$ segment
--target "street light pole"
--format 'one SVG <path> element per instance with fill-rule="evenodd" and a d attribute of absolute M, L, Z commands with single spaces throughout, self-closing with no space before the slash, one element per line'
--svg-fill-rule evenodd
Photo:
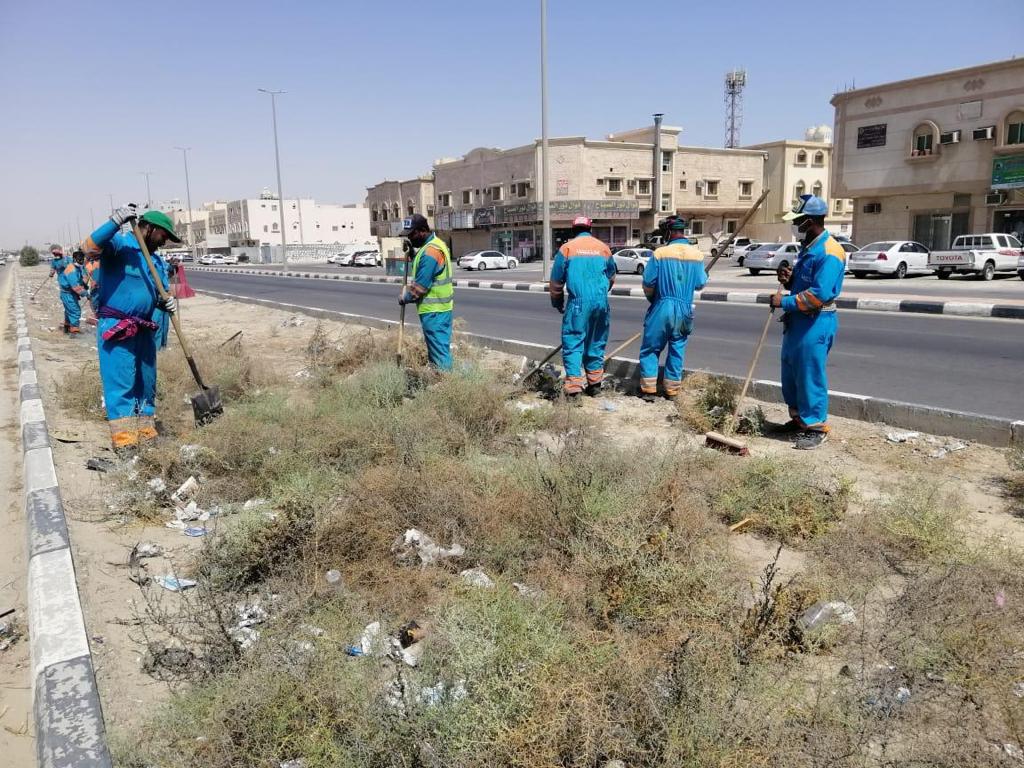
<path fill-rule="evenodd" d="M 110 214 L 113 215 L 114 211 L 113 197 L 112 193 L 108 193 L 108 197 L 110 204 Z"/>
<path fill-rule="evenodd" d="M 175 149 L 182 151 L 183 155 L 186 185 L 186 191 L 188 210 L 189 238 L 189 245 L 193 263 L 195 260 L 195 242 L 192 213 L 187 155 L 191 147 L 175 147 Z"/>
<path fill-rule="evenodd" d="M 282 90 L 273 91 L 261 88 L 257 91 L 271 95 L 273 132 L 274 136 L 275 158 L 278 188 L 280 221 L 282 245 L 282 271 L 287 270 L 286 257 L 286 237 L 284 207 L 285 203 L 283 195 L 280 166 L 278 137 L 276 119 L 276 96 L 286 92 Z"/>
<path fill-rule="evenodd" d="M 541 160 L 542 170 L 542 204 L 543 208 L 542 221 L 543 232 L 542 249 L 542 279 L 548 279 L 550 272 L 550 262 L 552 246 L 552 240 L 550 214 L 550 172 L 548 138 L 548 104 L 547 81 L 547 4 L 546 0 L 541 0 L 541 106 L 542 140 Z"/>
<path fill-rule="evenodd" d="M 150 177 L 153 173 L 149 171 L 144 171 L 139 173 L 146 177 L 147 198 L 146 207 L 151 209 L 152 205 L 152 200 L 150 188 Z"/>

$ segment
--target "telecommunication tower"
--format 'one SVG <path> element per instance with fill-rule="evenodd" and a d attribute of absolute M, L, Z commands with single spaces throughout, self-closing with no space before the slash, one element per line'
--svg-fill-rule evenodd
<path fill-rule="evenodd" d="M 746 71 L 742 69 L 736 69 L 726 73 L 725 80 L 726 125 L 725 140 L 725 148 L 738 148 L 740 144 L 740 130 L 742 123 L 742 93 L 746 83 Z"/>

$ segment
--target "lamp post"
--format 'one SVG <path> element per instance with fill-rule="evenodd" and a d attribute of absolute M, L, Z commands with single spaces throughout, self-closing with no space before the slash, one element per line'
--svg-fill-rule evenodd
<path fill-rule="evenodd" d="M 176 145 L 175 149 L 182 151 L 184 164 L 186 187 L 186 194 L 188 209 L 189 239 L 189 247 L 193 262 L 195 261 L 195 242 L 192 213 L 187 155 L 191 147 L 177 147 Z"/>
<path fill-rule="evenodd" d="M 276 96 L 286 93 L 282 90 L 271 90 L 259 88 L 259 92 L 271 95 L 273 132 L 274 136 L 275 158 L 278 189 L 281 236 L 282 258 L 282 271 L 287 270 L 286 257 L 286 237 L 284 207 L 284 200 L 282 188 L 277 127 L 276 120 Z"/>
<path fill-rule="evenodd" d="M 152 204 L 152 200 L 150 186 L 150 177 L 153 173 L 150 171 L 143 171 L 139 174 L 144 176 L 146 180 L 147 198 L 146 207 L 151 208 Z"/>
<path fill-rule="evenodd" d="M 542 204 L 543 208 L 542 217 L 543 236 L 542 245 L 542 279 L 548 279 L 550 272 L 550 263 L 552 244 L 550 213 L 550 172 L 548 138 L 548 104 L 547 81 L 547 4 L 546 0 L 541 0 L 541 106 L 542 140 L 541 156 L 542 174 Z"/>

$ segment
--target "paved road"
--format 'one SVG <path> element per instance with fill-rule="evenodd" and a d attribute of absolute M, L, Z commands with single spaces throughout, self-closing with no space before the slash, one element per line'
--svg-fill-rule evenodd
<path fill-rule="evenodd" d="M 1020 322 L 858 311 L 841 313 L 839 336 L 830 359 L 831 387 L 836 390 L 1017 419 L 1024 418 L 1024 337 Z M 196 288 L 305 305 L 382 318 L 397 317 L 397 289 L 395 285 L 193 272 L 189 279 Z M 468 332 L 555 345 L 559 342 L 559 320 L 544 294 L 457 288 L 456 315 L 464 319 Z M 696 330 L 687 352 L 687 366 L 744 376 L 765 316 L 764 306 L 704 304 L 697 306 Z M 644 300 L 614 297 L 611 345 L 616 345 L 640 329 L 647 304 Z M 756 373 L 758 378 L 777 380 L 781 326 L 775 323 Z M 634 358 L 638 355 L 637 343 L 622 354 Z"/>
<path fill-rule="evenodd" d="M 870 277 L 857 280 L 848 274 L 844 284 L 844 295 L 850 298 L 861 296 L 918 297 L 970 302 L 999 303 L 1005 301 L 1024 301 L 1024 282 L 1015 275 L 1009 276 L 999 275 L 991 282 L 983 282 L 966 277 L 956 276 L 942 282 L 933 276 L 911 276 L 902 281 L 884 277 Z M 737 267 L 734 262 L 722 260 L 715 267 L 710 288 L 717 290 L 768 292 L 777 286 L 773 275 L 768 272 L 754 277 L 744 268 Z M 520 265 L 516 270 L 492 270 L 481 272 L 456 269 L 456 277 L 531 282 L 540 280 L 541 266 L 538 261 Z M 384 275 L 383 268 L 366 268 L 338 267 L 331 265 L 294 265 L 292 269 L 301 271 L 369 275 Z M 623 274 L 618 276 L 617 283 L 623 285 L 640 285 L 640 276 Z"/>

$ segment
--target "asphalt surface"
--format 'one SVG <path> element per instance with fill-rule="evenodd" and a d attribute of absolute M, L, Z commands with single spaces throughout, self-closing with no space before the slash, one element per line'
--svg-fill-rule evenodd
<path fill-rule="evenodd" d="M 840 330 L 829 360 L 830 389 L 1006 418 L 1024 419 L 1024 332 L 1020 321 L 858 311 L 840 312 Z M 393 320 L 398 316 L 397 285 L 194 272 L 189 273 L 190 284 L 199 289 L 303 305 Z M 463 318 L 464 330 L 479 334 L 554 345 L 559 343 L 560 319 L 543 293 L 461 288 L 456 290 L 456 317 Z M 695 330 L 687 349 L 686 367 L 745 376 L 765 318 L 765 306 L 705 303 L 696 305 Z M 645 300 L 613 297 L 609 351 L 641 328 L 647 305 Z M 774 322 L 755 374 L 757 378 L 778 380 L 781 325 Z M 638 342 L 620 353 L 624 357 L 637 358 Z"/>

